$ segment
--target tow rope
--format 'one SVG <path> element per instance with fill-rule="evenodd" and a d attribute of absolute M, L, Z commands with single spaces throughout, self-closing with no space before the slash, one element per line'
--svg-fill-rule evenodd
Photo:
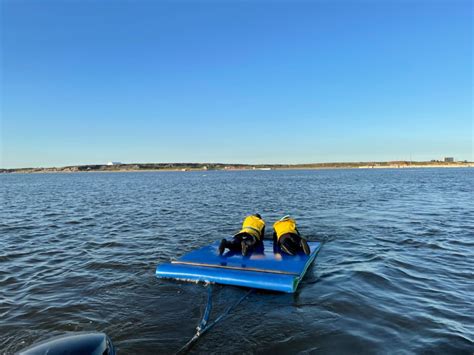
<path fill-rule="evenodd" d="M 188 353 L 200 337 L 209 330 L 220 321 L 226 317 L 226 316 L 255 290 L 251 289 L 247 292 L 235 303 L 227 307 L 226 310 L 213 321 L 208 323 L 210 315 L 212 308 L 212 284 L 208 284 L 208 294 L 206 307 L 202 318 L 198 326 L 197 326 L 195 335 L 180 349 L 178 350 L 176 354 L 184 354 Z"/>

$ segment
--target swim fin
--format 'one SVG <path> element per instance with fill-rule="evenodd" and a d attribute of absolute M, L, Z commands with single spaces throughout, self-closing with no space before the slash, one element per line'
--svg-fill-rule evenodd
<path fill-rule="evenodd" d="M 306 240 L 302 238 L 301 239 L 300 243 L 304 253 L 307 255 L 310 255 L 310 248 Z"/>

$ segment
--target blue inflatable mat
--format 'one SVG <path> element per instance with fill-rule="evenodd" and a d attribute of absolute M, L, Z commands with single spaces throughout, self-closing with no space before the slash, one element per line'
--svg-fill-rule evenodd
<path fill-rule="evenodd" d="M 228 251 L 221 256 L 217 250 L 219 242 L 192 251 L 178 259 L 158 266 L 155 273 L 158 278 L 168 278 L 189 281 L 211 282 L 215 283 L 240 286 L 292 293 L 296 290 L 307 269 L 314 260 L 322 245 L 318 242 L 308 242 L 312 252 L 308 256 L 303 253 L 293 256 L 273 250 L 273 241 L 264 240 L 263 250 L 254 251 L 245 257 L 240 254 Z"/>

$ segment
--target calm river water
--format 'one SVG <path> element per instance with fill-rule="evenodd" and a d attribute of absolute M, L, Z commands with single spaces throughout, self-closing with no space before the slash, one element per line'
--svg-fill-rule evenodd
<path fill-rule="evenodd" d="M 284 214 L 291 214 L 299 223 L 300 231 L 311 239 L 326 242 L 295 295 L 257 291 L 244 300 L 233 312 L 200 340 L 192 350 L 196 353 L 315 353 L 319 354 L 396 353 L 474 353 L 474 169 L 326 170 L 302 171 L 242 171 L 44 174 L 25 175 L 21 174 L 0 175 L 0 353 L 10 354 L 36 341 L 69 331 L 94 330 L 107 332 L 121 354 L 174 353 L 191 338 L 202 315 L 208 292 L 203 285 L 155 279 L 155 266 L 237 231 L 244 215 L 259 212 L 269 224 Z M 245 294 L 246 289 L 215 285 L 213 316 L 217 315 Z"/>

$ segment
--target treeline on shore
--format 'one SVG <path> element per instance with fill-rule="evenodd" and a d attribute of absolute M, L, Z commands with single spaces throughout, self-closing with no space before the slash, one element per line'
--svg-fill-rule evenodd
<path fill-rule="evenodd" d="M 83 165 L 59 167 L 31 168 L 0 169 L 0 173 L 25 173 L 54 172 L 103 172 L 126 171 L 145 171 L 168 170 L 188 171 L 195 170 L 259 170 L 263 169 L 267 170 L 272 169 L 308 169 L 363 168 L 381 168 L 428 167 L 436 167 L 441 166 L 446 167 L 473 166 L 473 163 L 467 162 L 452 162 L 430 161 L 422 162 L 400 161 L 390 161 L 386 162 L 345 162 L 323 163 L 299 164 L 260 164 L 256 165 L 248 164 L 201 163 L 152 163 L 101 165 Z"/>

